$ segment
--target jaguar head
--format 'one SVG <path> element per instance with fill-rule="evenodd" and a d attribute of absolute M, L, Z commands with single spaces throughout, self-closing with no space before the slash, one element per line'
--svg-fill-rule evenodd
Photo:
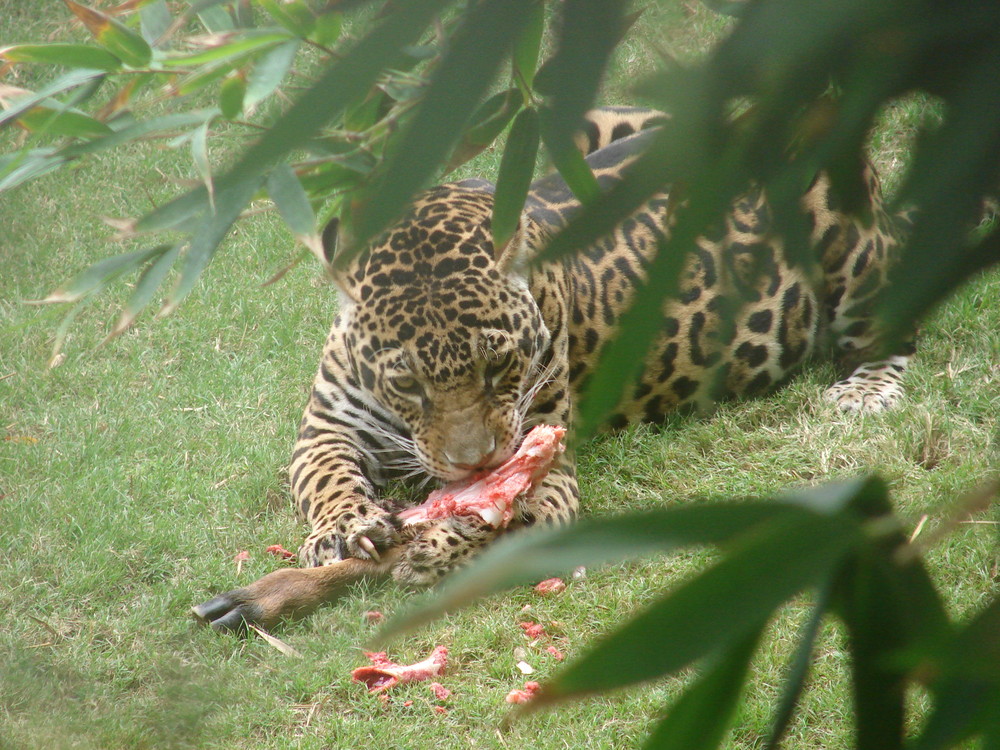
<path fill-rule="evenodd" d="M 551 337 L 517 262 L 522 242 L 517 236 L 505 248 L 495 249 L 491 236 L 492 194 L 486 190 L 447 184 L 421 195 L 404 217 L 336 275 L 342 298 L 341 314 L 350 365 L 363 389 L 407 427 L 414 444 L 414 452 L 425 472 L 449 482 L 502 463 L 515 452 L 521 440 L 527 408 L 542 380 Z"/>

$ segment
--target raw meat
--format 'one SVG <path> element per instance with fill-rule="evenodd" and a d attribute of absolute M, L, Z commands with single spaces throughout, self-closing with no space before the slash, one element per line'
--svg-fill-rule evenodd
<path fill-rule="evenodd" d="M 505 528 L 513 517 L 515 499 L 533 488 L 547 473 L 553 462 L 564 449 L 562 442 L 566 429 L 560 426 L 540 425 L 532 429 L 525 437 L 518 451 L 502 465 L 488 472 L 482 472 L 467 479 L 452 483 L 431 493 L 422 505 L 402 511 L 398 516 L 407 525 L 416 525 L 457 515 L 478 515 L 493 528 Z"/>
<path fill-rule="evenodd" d="M 399 665 L 389 660 L 385 652 L 365 653 L 373 665 L 352 670 L 351 676 L 354 680 L 365 683 L 371 693 L 383 692 L 400 683 L 426 680 L 441 674 L 446 665 L 448 649 L 444 646 L 437 646 L 428 658 L 411 665 Z"/>
<path fill-rule="evenodd" d="M 448 699 L 451 695 L 451 691 L 439 683 L 437 682 L 432 682 L 429 687 L 434 694 L 437 700 L 443 701 Z"/>
<path fill-rule="evenodd" d="M 268 553 L 287 560 L 296 558 L 296 553 L 290 551 L 283 548 L 281 545 L 275 544 L 267 547 L 265 551 Z"/>
<path fill-rule="evenodd" d="M 551 578 L 540 582 L 534 588 L 535 592 L 543 595 L 560 593 L 564 591 L 566 587 L 566 583 L 559 578 Z"/>
<path fill-rule="evenodd" d="M 528 702 L 533 699 L 540 689 L 540 684 L 534 681 L 530 681 L 525 683 L 524 689 L 514 689 L 509 692 L 505 699 L 506 703 L 517 704 L 523 704 Z"/>
<path fill-rule="evenodd" d="M 523 622 L 518 624 L 528 638 L 532 640 L 536 640 L 546 635 L 546 633 L 543 625 L 539 623 L 529 622 Z"/>

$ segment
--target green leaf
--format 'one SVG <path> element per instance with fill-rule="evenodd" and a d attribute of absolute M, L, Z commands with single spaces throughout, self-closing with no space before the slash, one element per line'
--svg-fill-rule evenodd
<path fill-rule="evenodd" d="M 314 31 L 315 19 L 311 10 L 300 0 L 289 2 L 278 3 L 277 0 L 257 0 L 274 20 L 293 34 L 302 38 L 309 36 Z"/>
<path fill-rule="evenodd" d="M 526 19 L 534 0 L 508 0 L 504 2 L 492 1 L 471 5 L 463 16 L 462 24 L 452 37 L 447 52 L 435 71 L 425 96 L 392 150 L 381 176 L 366 193 L 352 229 L 355 242 L 360 245 L 392 221 L 445 157 L 493 79 L 500 63 L 511 47 Z M 488 36 L 482 33 L 482 29 L 490 29 Z M 348 252 L 339 257 L 348 258 Z"/>
<path fill-rule="evenodd" d="M 480 597 L 514 586 L 569 572 L 579 565 L 591 566 L 661 552 L 669 552 L 684 546 L 727 543 L 766 524 L 782 520 L 804 524 L 814 516 L 841 516 L 860 498 L 884 492 L 883 485 L 874 478 L 826 485 L 785 495 L 777 502 L 689 506 L 624 515 L 605 519 L 584 519 L 568 528 L 555 530 L 532 530 L 504 538 L 493 545 L 470 566 L 452 575 L 439 591 L 401 619 L 393 620 L 378 636 L 380 642 L 412 630 L 448 612 L 468 604 Z"/>
<path fill-rule="evenodd" d="M 997 662 L 1000 649 L 1000 598 L 995 598 L 976 615 L 941 648 L 927 652 L 930 668 L 938 673 L 930 687 L 934 697 L 934 709 L 927 721 L 920 736 L 911 746 L 913 750 L 942 750 L 953 747 L 978 733 L 990 734 L 995 744 L 1000 726 L 1000 667 Z M 989 743 L 984 739 L 984 748 Z"/>
<path fill-rule="evenodd" d="M 246 93 L 244 99 L 244 109 L 249 112 L 253 112 L 259 103 L 272 94 L 282 82 L 291 68 L 300 45 L 299 39 L 284 43 L 270 50 L 255 61 L 248 78 Z"/>
<path fill-rule="evenodd" d="M 918 213 L 905 248 L 904 260 L 894 268 L 893 282 L 884 296 L 882 312 L 891 333 L 907 334 L 917 320 L 961 281 L 984 264 L 997 262 L 997 238 L 980 243 L 980 250 L 990 254 L 970 256 L 964 238 L 965 228 L 973 224 L 981 211 L 981 197 L 996 189 L 997 154 L 1000 147 L 1000 49 L 988 49 L 970 69 L 966 79 L 956 84 L 958 90 L 950 103 L 951 114 L 937 130 L 918 144 L 913 166 L 901 190 L 901 201 L 911 201 L 923 210 Z"/>
<path fill-rule="evenodd" d="M 582 156 L 574 144 L 574 136 L 583 124 L 583 116 L 592 105 L 610 55 L 624 32 L 624 19 L 627 3 L 622 0 L 566 0 L 562 9 L 562 23 L 558 31 L 557 50 L 538 73 L 534 83 L 537 90 L 548 97 L 548 105 L 542 112 L 542 138 L 554 164 L 578 199 L 587 203 L 599 194 L 596 182 L 585 167 Z"/>
<path fill-rule="evenodd" d="M 319 11 L 315 21 L 314 28 L 311 38 L 312 41 L 322 46 L 329 46 L 336 42 L 339 38 L 341 34 L 343 26 L 343 15 L 339 12 L 333 11 L 328 7 Z"/>
<path fill-rule="evenodd" d="M 71 160 L 53 148 L 27 150 L 0 157 L 0 192 L 12 189 L 24 183 L 60 168 Z"/>
<path fill-rule="evenodd" d="M 406 0 L 395 5 L 395 11 L 341 59 L 335 61 L 299 99 L 251 146 L 228 172 L 215 178 L 217 200 L 220 193 L 251 184 L 259 185 L 264 175 L 290 151 L 306 142 L 323 126 L 343 111 L 347 104 L 363 96 L 374 83 L 383 66 L 398 50 L 418 37 L 445 0 Z M 207 194 L 204 188 L 197 188 L 163 205 L 141 218 L 136 225 L 138 232 L 172 227 L 207 209 Z"/>
<path fill-rule="evenodd" d="M 128 125 L 105 136 L 69 146 L 63 151 L 66 155 L 73 158 L 97 152 L 140 139 L 151 134 L 205 123 L 215 116 L 215 110 L 193 110 L 195 111 L 169 114 Z"/>
<path fill-rule="evenodd" d="M 168 245 L 160 245 L 163 254 L 151 261 L 140 277 L 120 316 L 109 334 L 103 343 L 119 335 L 131 327 L 141 311 L 149 305 L 156 291 L 161 285 L 176 261 L 183 245 L 179 243 L 172 246 Z"/>
<path fill-rule="evenodd" d="M 883 575 L 869 555 L 857 561 L 852 561 L 844 576 L 843 591 L 837 609 L 848 628 L 855 712 L 857 750 L 900 750 L 903 746 L 903 732 L 905 683 L 902 672 L 885 664 L 893 653 L 905 645 L 900 638 L 901 622 Z"/>
<path fill-rule="evenodd" d="M 812 650 L 824 616 L 829 609 L 832 585 L 828 584 L 821 587 L 810 617 L 803 629 L 793 658 L 784 680 L 780 699 L 765 750 L 776 750 L 790 722 L 802 691 L 812 658 Z"/>
<path fill-rule="evenodd" d="M 151 46 L 167 33 L 173 21 L 169 8 L 165 0 L 153 0 L 142 5 L 139 10 L 140 24 L 140 30 L 143 37 Z"/>
<path fill-rule="evenodd" d="M 206 187 L 209 198 L 210 209 L 214 211 L 214 187 L 207 149 L 208 132 L 211 120 L 207 120 L 192 132 L 190 140 L 192 156 L 196 169 Z"/>
<path fill-rule="evenodd" d="M 742 535 L 719 563 L 653 604 L 598 644 L 549 682 L 536 701 L 541 704 L 630 685 L 673 673 L 720 647 L 725 648 L 751 634 L 770 618 L 776 608 L 801 591 L 825 582 L 850 551 L 864 540 L 859 526 L 844 517 L 809 514 L 799 518 L 783 518 L 752 528 Z"/>
<path fill-rule="evenodd" d="M 374 86 L 363 99 L 347 108 L 344 114 L 342 124 L 345 129 L 351 131 L 363 131 L 373 126 L 379 120 L 379 112 L 387 104 L 387 94 L 380 88 Z"/>
<path fill-rule="evenodd" d="M 68 67 L 112 71 L 120 69 L 122 64 L 118 58 L 103 49 L 86 45 L 54 43 L 55 44 L 28 44 L 12 46 L 0 49 L 0 57 L 11 62 L 38 62 L 63 65 Z"/>
<path fill-rule="evenodd" d="M 236 71 L 228 76 L 223 82 L 220 88 L 219 104 L 223 117 L 229 120 L 235 119 L 242 114 L 244 97 L 247 89 L 247 84 L 245 76 L 242 71 Z"/>
<path fill-rule="evenodd" d="M 518 115 L 511 129 L 500 165 L 495 192 L 492 225 L 494 246 L 500 248 L 505 247 L 517 228 L 534 172 L 539 144 L 538 114 L 532 109 L 526 109 Z"/>
<path fill-rule="evenodd" d="M 315 215 L 307 196 L 300 182 L 293 169 L 288 164 L 279 164 L 270 174 L 267 180 L 267 191 L 277 207 L 282 217 L 295 235 L 307 235 L 315 233 Z"/>
<path fill-rule="evenodd" d="M 519 111 L 523 105 L 524 99 L 519 89 L 512 88 L 491 97 L 481 105 L 472 118 L 470 125 L 455 148 L 445 168 L 446 171 L 451 171 L 480 153 L 491 144 Z"/>
<path fill-rule="evenodd" d="M 582 118 L 570 134 L 558 131 L 554 123 L 555 118 L 550 109 L 546 108 L 541 110 L 541 134 L 552 162 L 567 185 L 579 201 L 585 205 L 593 203 L 601 194 L 600 188 L 583 154 L 578 150 L 572 137 L 582 122 Z"/>
<path fill-rule="evenodd" d="M 105 73 L 101 71 L 76 69 L 57 78 L 49 84 L 36 92 L 23 95 L 0 113 L 0 127 L 17 118 L 34 107 L 45 102 L 49 97 L 89 85 L 93 85 L 95 81 L 103 80 Z"/>
<path fill-rule="evenodd" d="M 192 67 L 225 61 L 231 62 L 245 56 L 251 55 L 289 41 L 293 38 L 287 32 L 270 29 L 261 29 L 257 30 L 245 30 L 228 38 L 225 42 L 195 53 L 169 57 L 163 61 L 165 67 Z"/>
<path fill-rule="evenodd" d="M 538 62 L 545 25 L 545 3 L 540 1 L 535 4 L 529 11 L 528 19 L 515 45 L 512 57 L 512 72 L 515 83 L 521 91 L 525 100 L 530 99 Z"/>
<path fill-rule="evenodd" d="M 258 189 L 263 181 L 262 177 L 249 177 L 238 182 L 228 182 L 224 188 L 216 181 L 215 188 L 214 211 L 206 217 L 195 232 L 181 262 L 179 279 L 160 312 L 161 317 L 171 314 L 193 288 L 197 280 L 212 258 L 234 222 Z"/>
<path fill-rule="evenodd" d="M 203 0 L 192 5 L 191 9 L 210 33 L 219 33 L 231 31 L 235 28 L 233 21 L 226 9 L 219 6 L 230 0 Z"/>
<path fill-rule="evenodd" d="M 93 264 L 77 275 L 66 285 L 58 289 L 39 302 L 42 303 L 60 303 L 75 302 L 100 290 L 109 282 L 125 273 L 136 269 L 153 257 L 163 252 L 162 246 L 120 254 Z"/>
<path fill-rule="evenodd" d="M 735 643 L 718 656 L 684 692 L 672 707 L 666 718 L 657 726 L 644 745 L 644 750 L 712 750 L 720 745 L 734 717 L 752 657 L 762 633 L 760 628 Z"/>
<path fill-rule="evenodd" d="M 37 106 L 21 116 L 16 122 L 31 132 L 55 136 L 85 137 L 92 137 L 107 134 L 112 132 L 110 127 L 78 110 L 72 109 L 54 109 L 42 106 Z"/>
<path fill-rule="evenodd" d="M 64 0 L 67 6 L 83 23 L 98 42 L 113 55 L 132 67 L 142 67 L 148 65 L 152 57 L 152 49 L 143 37 L 112 17 L 102 12 L 71 0 Z"/>

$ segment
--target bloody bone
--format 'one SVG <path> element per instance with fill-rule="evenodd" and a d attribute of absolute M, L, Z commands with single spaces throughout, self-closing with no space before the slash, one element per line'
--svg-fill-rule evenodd
<path fill-rule="evenodd" d="M 444 646 L 436 646 L 428 658 L 410 665 L 399 665 L 389 660 L 384 652 L 365 653 L 371 662 L 371 666 L 361 667 L 352 671 L 351 676 L 356 681 L 365 683 L 371 693 L 383 692 L 400 683 L 426 680 L 441 674 L 446 666 L 448 649 Z"/>
<path fill-rule="evenodd" d="M 514 502 L 517 497 L 530 491 L 547 473 L 554 460 L 564 449 L 561 442 L 566 430 L 561 426 L 538 425 L 527 434 L 517 452 L 499 467 L 450 484 L 431 493 L 422 505 L 403 511 L 397 515 L 407 525 L 417 525 L 440 519 L 461 515 L 478 515 L 494 528 L 506 528 L 514 514 Z"/>
<path fill-rule="evenodd" d="M 287 616 L 305 616 L 322 603 L 335 597 L 348 585 L 362 578 L 379 578 L 387 576 L 401 556 L 404 545 L 383 551 L 380 561 L 349 558 L 316 568 L 288 568 L 274 571 L 245 588 L 229 591 L 191 609 L 197 619 L 219 631 L 240 631 L 250 622 L 266 628 Z M 514 515 L 514 501 L 539 483 L 563 449 L 561 441 L 566 433 L 563 427 L 542 425 L 531 430 L 514 456 L 495 469 L 449 485 L 432 493 L 424 504 L 398 514 L 405 525 L 418 533 L 420 525 L 455 515 L 477 514 L 497 529 L 505 528 Z"/>

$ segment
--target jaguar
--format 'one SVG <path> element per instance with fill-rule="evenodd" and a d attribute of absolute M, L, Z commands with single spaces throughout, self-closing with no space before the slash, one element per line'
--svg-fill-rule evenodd
<path fill-rule="evenodd" d="M 417 196 L 403 217 L 362 252 L 334 266 L 340 304 L 322 354 L 290 464 L 290 485 L 298 510 L 312 528 L 297 554 L 302 567 L 320 567 L 350 558 L 378 561 L 392 550 L 391 574 L 403 584 L 427 586 L 467 561 L 500 533 L 477 517 L 448 518 L 404 538 L 398 515 L 404 503 L 386 489 L 398 480 L 451 482 L 495 466 L 513 454 L 527 430 L 541 423 L 572 427 L 579 395 L 670 229 L 674 209 L 669 192 L 656 195 L 607 236 L 567 258 L 533 262 L 550 238 L 582 208 L 560 175 L 553 173 L 533 182 L 514 237 L 500 247 L 492 240 L 493 184 L 473 178 L 435 187 Z M 909 340 L 886 357 L 872 313 L 875 298 L 887 282 L 901 238 L 903 219 L 886 211 L 876 173 L 870 165 L 864 170 L 870 210 L 867 221 L 838 209 L 826 175 L 819 174 L 800 200 L 810 224 L 816 268 L 788 262 L 762 190 L 752 187 L 733 204 L 718 231 L 700 238 L 686 259 L 678 291 L 649 323 L 659 330 L 638 379 L 621 398 L 606 425 L 613 430 L 637 421 L 659 422 L 675 410 L 700 410 L 720 399 L 761 394 L 781 384 L 817 350 L 831 350 L 844 375 L 825 395 L 844 411 L 876 412 L 893 407 L 902 396 L 901 378 L 914 348 Z M 661 112 L 614 106 L 590 112 L 577 141 L 603 190 L 619 180 L 665 119 Z M 571 449 L 564 453 L 535 491 L 519 503 L 515 526 L 566 524 L 578 516 L 580 497 Z M 339 228 L 335 220 L 323 232 L 327 254 L 336 260 Z"/>

